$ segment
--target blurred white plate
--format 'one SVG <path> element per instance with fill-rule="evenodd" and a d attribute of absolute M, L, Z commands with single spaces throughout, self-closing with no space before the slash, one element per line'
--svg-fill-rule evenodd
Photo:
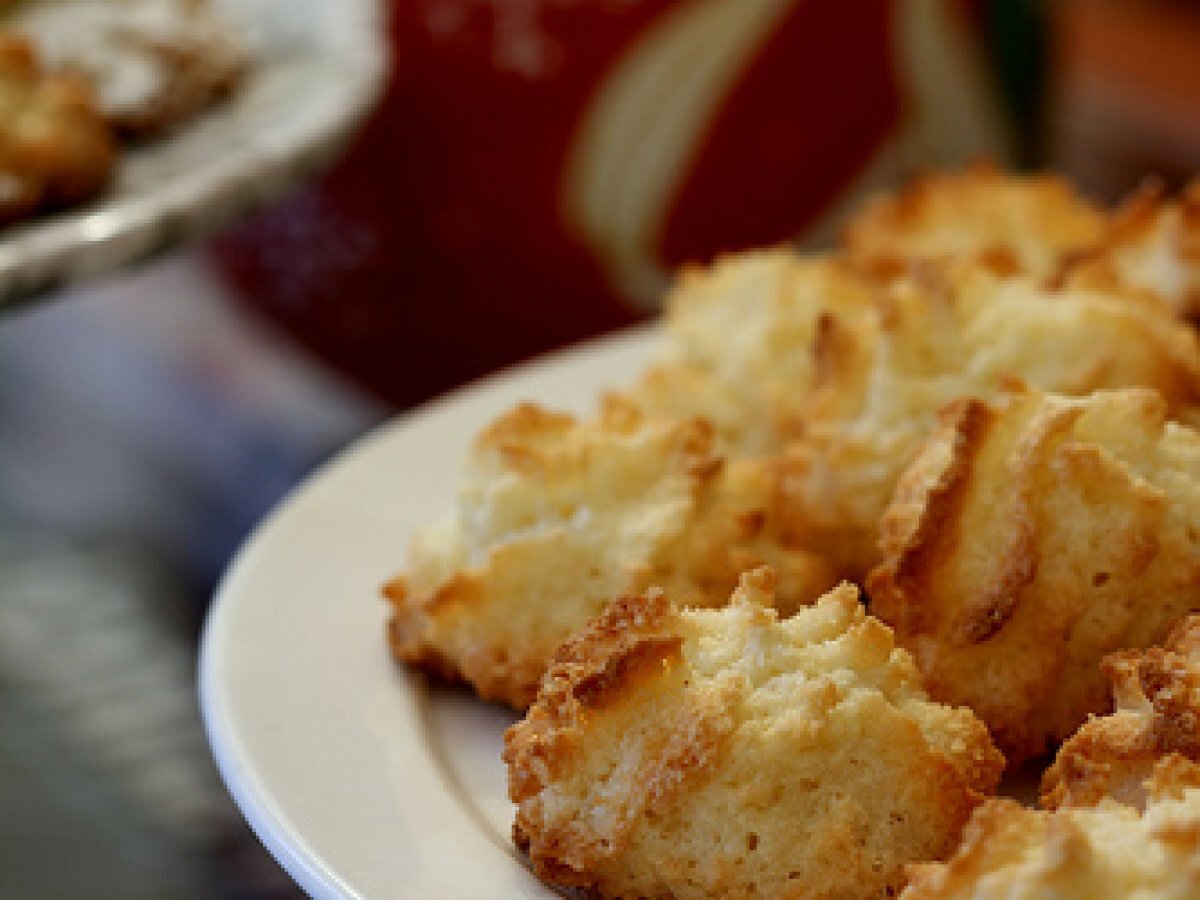
<path fill-rule="evenodd" d="M 654 336 L 653 329 L 639 329 L 550 356 L 462 390 L 399 420 L 349 450 L 297 492 L 256 532 L 227 574 L 207 623 L 201 658 L 201 702 L 212 749 L 229 789 L 259 837 L 306 892 L 318 897 L 459 898 L 553 897 L 521 864 L 508 837 L 512 817 L 500 755 L 503 730 L 513 719 L 511 712 L 477 702 L 465 693 L 436 687 L 391 662 L 384 638 L 386 611 L 379 587 L 401 567 L 410 533 L 450 507 L 464 455 L 479 428 L 521 399 L 579 412 L 593 408 L 601 387 L 620 384 L 645 365 Z"/>
<path fill-rule="evenodd" d="M 123 153 L 114 184 L 94 203 L 0 230 L 0 308 L 42 295 L 87 277 L 139 261 L 156 252 L 203 235 L 283 193 L 330 161 L 379 96 L 387 69 L 388 47 L 382 0 L 223 0 L 218 6 L 250 41 L 253 57 L 247 76 L 228 100 L 166 138 Z"/>

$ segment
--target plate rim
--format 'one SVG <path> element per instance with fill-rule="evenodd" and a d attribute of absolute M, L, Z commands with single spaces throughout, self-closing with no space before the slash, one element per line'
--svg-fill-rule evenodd
<path fill-rule="evenodd" d="M 0 312 L 6 312 L 90 279 L 144 262 L 184 242 L 200 238 L 279 197 L 332 162 L 381 98 L 390 61 L 384 0 L 324 0 L 338 8 L 354 41 L 329 58 L 336 61 L 340 100 L 292 131 L 286 144 L 264 135 L 232 152 L 147 191 L 102 196 L 80 207 L 8 226 L 0 235 Z M 134 148 L 134 154 L 154 153 L 152 149 Z M 220 115 L 219 109 L 204 115 Z"/>
<path fill-rule="evenodd" d="M 306 514 L 305 507 L 323 493 L 335 493 L 340 481 L 350 480 L 354 471 L 386 447 L 402 445 L 407 436 L 460 409 L 515 390 L 514 386 L 552 378 L 565 370 L 590 368 L 621 351 L 646 357 L 659 334 L 657 323 L 626 328 L 534 357 L 466 384 L 400 414 L 356 439 L 308 476 L 262 519 L 238 549 L 218 584 L 202 630 L 197 669 L 197 690 L 202 721 L 217 770 L 239 810 L 263 845 L 303 890 L 315 897 L 357 898 L 365 896 L 326 860 L 320 848 L 300 832 L 266 782 L 241 733 L 222 674 L 227 669 L 225 630 L 240 600 L 241 585 L 272 550 L 284 528 Z M 406 710 L 417 721 L 426 715 L 420 677 L 403 671 L 387 661 L 397 677 Z M 443 762 L 426 757 L 427 769 L 440 782 L 446 803 L 454 806 L 462 817 L 475 820 L 476 815 L 448 792 L 445 775 L 436 769 Z M 608 380 L 594 385 L 594 395 L 578 400 L 594 408 L 602 390 L 613 385 Z M 487 423 L 475 422 L 476 431 Z M 419 743 L 416 733 L 409 744 Z"/>

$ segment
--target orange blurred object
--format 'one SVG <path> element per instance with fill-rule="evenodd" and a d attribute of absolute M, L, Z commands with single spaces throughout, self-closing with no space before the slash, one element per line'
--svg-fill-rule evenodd
<path fill-rule="evenodd" d="M 1051 134 L 1054 163 L 1077 178 L 1084 187 L 1105 199 L 1115 199 L 1133 188 L 1147 173 L 1155 173 L 1177 187 L 1200 171 L 1200 7 L 1193 2 L 1115 2 L 1111 0 L 1075 0 L 1057 5 L 1052 36 L 1055 40 Z"/>

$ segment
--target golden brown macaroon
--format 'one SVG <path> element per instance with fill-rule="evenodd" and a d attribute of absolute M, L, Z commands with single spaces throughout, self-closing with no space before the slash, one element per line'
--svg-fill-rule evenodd
<path fill-rule="evenodd" d="M 866 582 L 873 612 L 895 628 L 898 642 L 913 652 L 931 695 L 944 702 L 968 705 L 986 721 L 1000 747 L 1014 763 L 1046 752 L 1073 732 L 1089 714 L 1104 712 L 1110 703 L 1100 660 L 1117 649 L 1148 647 L 1160 640 L 1174 622 L 1200 605 L 1200 434 L 1168 420 L 1166 404 L 1153 391 L 1129 389 L 1072 399 L 1017 389 L 993 403 L 967 398 L 952 403 L 941 413 L 940 424 L 904 475 L 880 526 L 883 561 Z"/>
<path fill-rule="evenodd" d="M 469 682 L 480 695 L 524 708 L 532 699 L 554 649 L 614 597 L 660 586 L 690 606 L 726 603 L 741 571 L 767 562 L 779 569 L 781 603 L 791 608 L 811 601 L 835 581 L 834 573 L 782 516 L 773 463 L 753 460 L 727 461 L 718 453 L 712 429 L 701 419 L 650 418 L 625 401 L 609 400 L 598 419 L 580 420 L 525 404 L 498 420 L 478 438 L 451 517 L 420 532 L 412 543 L 406 572 L 384 590 L 391 604 L 390 641 L 396 657 Z"/>
<path fill-rule="evenodd" d="M 1158 184 L 1151 183 L 1133 195 L 1112 217 L 1102 237 L 1091 246 L 1067 261 L 1063 275 L 1067 282 L 1102 290 L 1117 291 L 1141 291 L 1164 301 L 1181 316 L 1193 321 L 1200 319 L 1200 178 L 1187 186 L 1178 197 L 1169 197 Z"/>
<path fill-rule="evenodd" d="M 1040 278 L 1056 276 L 1064 260 L 1101 239 L 1107 222 L 1106 212 L 1082 198 L 1068 181 L 1055 175 L 1012 175 L 983 162 L 957 172 L 929 172 L 897 190 L 871 199 L 843 230 L 842 243 L 852 255 L 877 272 L 903 272 L 914 260 L 969 260 L 1002 274 L 1021 272 Z"/>
<path fill-rule="evenodd" d="M 800 256 L 784 249 L 726 257 L 709 269 L 687 271 L 671 298 L 666 323 L 666 348 L 657 365 L 625 394 L 644 407 L 674 415 L 703 415 L 715 424 L 722 445 L 731 455 L 787 451 L 789 504 L 799 529 L 811 534 L 847 576 L 860 579 L 877 559 L 876 527 L 901 471 L 933 426 L 939 406 L 963 394 L 991 396 L 1007 381 L 1016 377 L 1048 390 L 1075 395 L 1106 387 L 1151 386 L 1165 395 L 1174 413 L 1200 401 L 1200 351 L 1195 334 L 1158 300 L 1072 286 L 1054 289 L 1028 276 L 997 276 L 964 263 L 925 263 L 905 275 L 875 280 L 838 255 Z"/>
<path fill-rule="evenodd" d="M 1200 616 L 1189 616 L 1173 628 L 1161 646 L 1141 651 L 1124 651 L 1105 658 L 1104 669 L 1112 684 L 1116 710 L 1110 715 L 1091 719 L 1064 743 L 1044 777 L 1041 801 L 1048 809 L 1063 806 L 1093 806 L 1106 796 L 1142 809 L 1146 801 L 1147 783 L 1161 763 L 1169 765 L 1173 778 L 1200 787 Z"/>
<path fill-rule="evenodd" d="M 1154 781 L 1145 811 L 1106 798 L 1091 808 L 1064 808 L 1051 812 L 1029 809 L 1006 799 L 990 800 L 975 810 L 957 854 L 947 863 L 930 863 L 912 866 L 910 883 L 901 900 L 1033 900 L 1040 897 L 1067 900 L 1183 900 L 1200 896 L 1200 790 L 1188 783 L 1178 784 L 1164 771 Z"/>
<path fill-rule="evenodd" d="M 1142 292 L 1163 300 L 1176 312 L 1192 320 L 1200 316 L 1200 181 L 1193 182 L 1176 198 L 1168 197 L 1160 184 L 1148 183 L 1112 212 L 1086 201 L 1065 178 L 1049 174 L 1027 175 L 1007 173 L 989 164 L 978 164 L 957 172 L 925 173 L 898 190 L 875 197 L 844 227 L 843 243 L 852 258 L 876 274 L 895 274 L 923 261 L 966 260 L 1000 274 L 1024 273 L 1050 284 L 1072 283 L 1090 289 L 1117 293 Z"/>
<path fill-rule="evenodd" d="M 0 223 L 14 221 L 39 211 L 59 208 L 91 199 L 105 187 L 115 164 L 114 144 L 109 129 L 99 113 L 89 84 L 75 75 L 46 73 L 41 67 L 29 42 L 7 31 L 0 31 Z"/>
<path fill-rule="evenodd" d="M 82 73 L 93 83 L 101 113 L 120 136 L 138 141 L 158 137 L 189 121 L 230 94 L 245 75 L 249 62 L 248 42 L 209 0 L 57 0 L 51 3 L 22 4 L 10 17 L 12 27 L 33 41 L 52 65 Z"/>
<path fill-rule="evenodd" d="M 678 416 L 702 415 L 715 425 L 724 447 L 736 454 L 774 452 L 803 431 L 806 408 L 813 388 L 830 362 L 825 356 L 833 349 L 821 334 L 832 318 L 845 330 L 873 329 L 878 285 L 837 255 L 801 255 L 785 247 L 723 256 L 709 267 L 692 266 L 684 269 L 666 300 L 664 345 L 651 369 L 625 392 L 643 408 Z"/>
<path fill-rule="evenodd" d="M 1104 387 L 1151 386 L 1164 396 L 1173 415 L 1200 401 L 1200 354 L 1195 333 L 1155 301 L 1076 289 L 1053 291 L 1024 276 L 998 277 L 969 266 L 921 268 L 907 278 L 897 279 L 878 294 L 872 319 L 867 326 L 829 314 L 823 318 L 814 353 L 823 360 L 821 375 L 807 402 L 803 436 L 788 447 L 789 489 L 792 512 L 843 570 L 860 579 L 878 559 L 877 527 L 899 477 L 935 424 L 940 406 L 961 395 L 992 397 L 1014 378 L 1053 392 L 1079 396 Z"/>
<path fill-rule="evenodd" d="M 730 606 L 719 610 L 679 610 L 660 592 L 618 600 L 557 652 L 532 709 L 504 738 L 511 797 L 518 807 L 513 834 L 541 877 L 556 885 L 582 887 L 601 897 L 725 898 L 892 897 L 902 884 L 905 864 L 947 855 L 974 806 L 995 786 L 1003 762 L 975 715 L 928 701 L 908 654 L 895 648 L 888 628 L 864 613 L 854 588 L 844 584 L 782 622 L 773 611 L 772 572 L 762 568 L 744 576 Z"/>

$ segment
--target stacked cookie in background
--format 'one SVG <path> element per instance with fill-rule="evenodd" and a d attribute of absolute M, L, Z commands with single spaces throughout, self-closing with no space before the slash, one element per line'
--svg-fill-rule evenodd
<path fill-rule="evenodd" d="M 1101 667 L 1107 657 L 1157 645 L 1200 601 L 1200 436 L 1200 350 L 1191 320 L 1200 306 L 1200 194 L 1169 198 L 1148 187 L 1114 211 L 1094 207 L 1053 176 L 1017 177 L 982 167 L 925 177 L 866 206 L 833 252 L 804 255 L 782 248 L 731 256 L 683 273 L 668 300 L 661 351 L 643 376 L 613 388 L 592 417 L 571 418 L 527 404 L 481 432 L 453 510 L 414 539 L 405 571 L 387 586 L 394 654 L 529 713 L 509 734 L 506 751 L 518 842 L 544 879 L 610 896 L 890 896 L 915 872 L 911 891 L 972 890 L 965 862 L 940 870 L 965 831 L 970 860 L 1018 814 L 991 800 L 1004 755 L 1011 766 L 1058 749 L 1078 760 L 1076 729 L 1112 708 Z M 1037 813 L 998 865 L 1026 865 L 1060 827 L 1091 835 L 1088 815 L 1114 815 L 1157 848 L 1165 822 L 1197 822 L 1189 781 L 1195 743 L 1149 739 L 1145 789 L 1071 791 L 1071 812 Z M 1180 824 L 1169 846 L 1121 884 L 1138 886 L 1171 858 L 1171 875 L 1200 890 L 1200 840 Z M 1109 859 L 1096 843 L 1070 860 L 1085 881 Z M 1171 688 L 1175 722 L 1194 722 L 1200 697 Z M 865 613 L 849 585 L 865 587 Z"/>
<path fill-rule="evenodd" d="M 24 0 L 8 4 L 0 19 L 0 159 L 0 224 L 85 202 L 104 191 L 118 163 L 121 148 L 160 139 L 228 96 L 242 79 L 249 62 L 248 42 L 204 0 Z"/>

